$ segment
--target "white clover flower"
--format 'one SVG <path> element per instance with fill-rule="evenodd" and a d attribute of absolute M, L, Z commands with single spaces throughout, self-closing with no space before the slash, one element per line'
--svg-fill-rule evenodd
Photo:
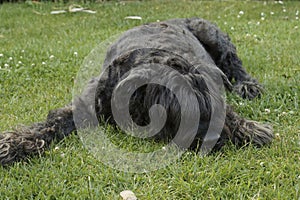
<path fill-rule="evenodd" d="M 5 63 L 4 66 L 4 67 L 8 68 L 6 67 L 9 67 L 9 64 Z"/>
<path fill-rule="evenodd" d="M 224 22 L 224 25 L 227 25 L 227 22 Z"/>
<path fill-rule="evenodd" d="M 256 24 L 256 25 L 260 25 L 260 24 L 259 20 Z"/>
<path fill-rule="evenodd" d="M 42 61 L 42 65 L 45 65 L 47 63 L 43 62 Z"/>
<path fill-rule="evenodd" d="M 297 17 L 295 17 L 296 20 L 300 20 L 299 19 L 298 15 Z"/>
<path fill-rule="evenodd" d="M 283 1 L 279 0 L 278 2 L 279 4 L 283 4 Z"/>
<path fill-rule="evenodd" d="M 234 27 L 229 28 L 232 30 L 234 30 Z"/>
<path fill-rule="evenodd" d="M 32 67 L 36 65 L 34 64 L 33 62 L 31 65 Z"/>
<path fill-rule="evenodd" d="M 12 60 L 14 59 L 11 57 L 9 57 L 10 62 Z"/>
<path fill-rule="evenodd" d="M 20 51 L 23 53 L 26 51 L 24 49 Z"/>
<path fill-rule="evenodd" d="M 270 14 L 273 15 L 274 15 L 274 12 L 271 11 Z"/>
<path fill-rule="evenodd" d="M 266 109 L 264 110 L 266 113 L 270 113 L 271 112 L 270 109 Z"/>
<path fill-rule="evenodd" d="M 54 55 L 50 55 L 49 59 L 53 59 L 54 57 Z"/>
<path fill-rule="evenodd" d="M 261 15 L 262 17 L 265 16 L 265 13 L 262 12 Z"/>
<path fill-rule="evenodd" d="M 18 64 L 22 64 L 22 62 L 20 61 L 18 61 Z"/>
<path fill-rule="evenodd" d="M 263 17 L 261 17 L 261 20 L 264 21 L 266 19 Z"/>
<path fill-rule="evenodd" d="M 286 9 L 284 7 L 283 12 L 286 12 Z"/>
<path fill-rule="evenodd" d="M 238 15 L 237 14 L 237 18 L 240 18 L 242 16 Z"/>
<path fill-rule="evenodd" d="M 74 52 L 74 55 L 77 56 L 78 54 L 78 52 Z"/>
<path fill-rule="evenodd" d="M 297 17 L 299 14 L 299 10 L 297 10 L 295 14 Z"/>
<path fill-rule="evenodd" d="M 245 12 L 241 11 L 240 10 L 239 15 L 243 15 L 244 13 Z"/>
<path fill-rule="evenodd" d="M 3 57 L 4 56 L 1 52 L 0 55 L 0 57 Z"/>

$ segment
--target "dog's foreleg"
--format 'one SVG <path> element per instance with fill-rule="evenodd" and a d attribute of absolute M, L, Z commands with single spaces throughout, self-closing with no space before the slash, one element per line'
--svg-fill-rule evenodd
<path fill-rule="evenodd" d="M 54 140 L 60 140 L 75 130 L 75 127 L 72 114 L 72 106 L 68 106 L 66 107 L 51 111 L 49 113 L 46 121 L 41 123 L 35 123 L 28 127 L 22 127 L 17 129 L 13 131 L 7 131 L 0 135 L 0 165 L 7 165 L 12 163 L 23 159 L 30 156 L 37 155 L 45 151 Z"/>
<path fill-rule="evenodd" d="M 187 19 L 185 23 L 187 27 L 197 38 L 205 48 L 212 58 L 217 66 L 224 72 L 230 81 L 234 81 L 234 89 L 241 97 L 251 99 L 256 97 L 260 95 L 262 91 L 262 86 L 258 82 L 258 81 L 250 76 L 243 67 L 241 59 L 238 57 L 236 49 L 234 45 L 230 40 L 229 36 L 225 34 L 215 25 L 203 19 L 194 18 L 192 19 Z"/>
<path fill-rule="evenodd" d="M 65 107 L 50 111 L 45 122 L 31 124 L 33 125 L 24 128 L 24 126 L 13 131 L 7 131 L 0 135 L 0 165 L 7 165 L 26 158 L 43 153 L 50 145 L 54 141 L 58 142 L 79 128 L 97 124 L 99 122 L 93 118 L 95 100 L 94 95 L 95 90 L 98 84 L 98 77 L 90 80 L 85 89 L 78 97 L 76 97 L 72 103 Z"/>

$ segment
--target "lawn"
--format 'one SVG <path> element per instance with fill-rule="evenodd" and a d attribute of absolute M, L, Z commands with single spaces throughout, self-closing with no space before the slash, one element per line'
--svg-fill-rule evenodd
<path fill-rule="evenodd" d="M 164 168 L 146 173 L 127 173 L 111 168 L 92 156 L 84 147 L 76 135 L 70 136 L 39 157 L 32 158 L 26 162 L 20 162 L 6 168 L 0 167 L 0 199 L 120 199 L 119 193 L 124 190 L 132 190 L 139 199 L 300 199 L 300 115 L 299 111 L 300 79 L 300 22 L 299 18 L 300 2 L 294 1 L 287 2 L 263 1 L 251 2 L 245 1 L 213 2 L 184 1 L 106 2 L 81 5 L 97 12 L 96 14 L 82 13 L 70 13 L 55 15 L 49 14 L 52 10 L 68 8 L 69 4 L 37 3 L 28 1 L 25 3 L 0 5 L 0 132 L 12 129 L 20 124 L 28 124 L 44 120 L 49 110 L 63 106 L 72 100 L 72 89 L 76 75 L 87 55 L 98 45 L 112 36 L 140 24 L 172 18 L 197 17 L 205 18 L 217 24 L 222 30 L 230 35 L 248 72 L 259 80 L 265 87 L 265 94 L 260 98 L 252 101 L 244 100 L 232 94 L 227 94 L 227 99 L 241 115 L 247 118 L 272 124 L 276 138 L 271 145 L 260 149 L 250 146 L 239 149 L 229 144 L 220 152 L 202 157 L 193 152 L 186 152 L 180 159 Z M 142 16 L 142 20 L 127 20 L 123 18 L 130 15 Z"/>

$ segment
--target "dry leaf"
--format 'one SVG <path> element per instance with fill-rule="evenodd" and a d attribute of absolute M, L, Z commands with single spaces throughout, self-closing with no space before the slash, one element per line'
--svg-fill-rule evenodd
<path fill-rule="evenodd" d="M 142 17 L 138 16 L 128 16 L 124 18 L 127 19 L 131 19 L 138 20 L 142 20 Z"/>
<path fill-rule="evenodd" d="M 59 14 L 66 13 L 68 11 L 62 10 L 58 10 L 56 11 L 51 11 L 50 14 Z"/>

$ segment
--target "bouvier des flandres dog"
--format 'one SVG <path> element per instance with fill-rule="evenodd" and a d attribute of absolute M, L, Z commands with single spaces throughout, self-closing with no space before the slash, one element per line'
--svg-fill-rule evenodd
<path fill-rule="evenodd" d="M 153 131 L 157 134 L 148 133 L 147 137 L 161 140 L 172 139 L 179 147 L 195 149 L 200 144 L 204 142 L 209 149 L 209 142 L 213 143 L 212 150 L 219 150 L 227 140 L 238 146 L 250 143 L 259 146 L 270 143 L 273 137 L 272 130 L 270 126 L 242 118 L 230 106 L 225 103 L 222 85 L 228 91 L 234 91 L 243 98 L 252 99 L 261 95 L 262 88 L 258 82 L 248 74 L 242 66 L 242 62 L 237 55 L 235 46 L 231 43 L 230 38 L 216 26 L 205 20 L 197 18 L 177 19 L 143 25 L 132 29 L 124 33 L 107 51 L 101 76 L 92 78 L 83 92 L 65 107 L 50 111 L 45 122 L 35 123 L 28 127 L 6 132 L 0 135 L 0 164 L 6 165 L 33 155 L 43 152 L 54 141 L 59 141 L 73 132 L 85 126 L 93 126 L 103 122 L 124 127 L 133 123 L 140 127 L 148 127 L 147 132 Z M 216 127 L 221 127 L 219 134 Z M 180 124 L 186 124 L 185 128 Z M 159 123 L 163 121 L 163 126 Z"/>

